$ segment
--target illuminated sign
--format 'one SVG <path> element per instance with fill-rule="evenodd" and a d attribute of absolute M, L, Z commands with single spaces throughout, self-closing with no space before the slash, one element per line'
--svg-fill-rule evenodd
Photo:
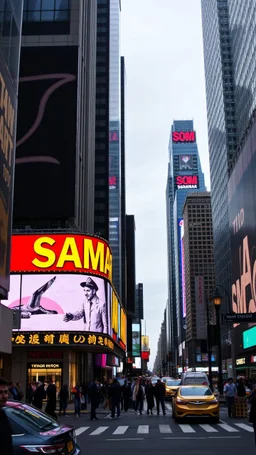
<path fill-rule="evenodd" d="M 251 347 L 256 346 L 256 326 L 253 327 L 243 332 L 243 348 L 246 349 Z"/>
<path fill-rule="evenodd" d="M 238 358 L 240 359 L 236 359 L 236 365 L 245 365 L 246 363 L 246 358 Z"/>
<path fill-rule="evenodd" d="M 141 331 L 140 324 L 136 323 L 135 323 L 133 324 L 132 325 L 132 355 L 135 357 L 140 357 L 141 353 Z"/>
<path fill-rule="evenodd" d="M 110 177 L 109 178 L 109 189 L 116 189 L 117 185 L 117 178 L 116 176 L 112 176 Z"/>
<path fill-rule="evenodd" d="M 199 187 L 199 180 L 197 175 L 188 176 L 186 175 L 184 176 L 177 176 L 176 179 L 176 185 L 177 189 L 198 189 Z"/>
<path fill-rule="evenodd" d="M 87 334 L 83 332 L 69 333 L 59 333 L 59 334 L 52 332 L 47 333 L 37 332 L 30 333 L 22 332 L 13 333 L 12 342 L 14 346 L 47 346 L 51 345 L 58 346 L 79 346 L 83 345 L 102 347 L 109 349 L 112 351 L 114 350 L 114 343 L 109 336 L 104 335 L 104 336 L 93 333 Z"/>
<path fill-rule="evenodd" d="M 118 143 L 119 141 L 119 131 L 110 131 L 109 134 L 109 142 L 114 142 Z"/>
<path fill-rule="evenodd" d="M 192 143 L 196 141 L 196 136 L 194 131 L 181 131 L 177 132 L 177 131 L 172 133 L 172 138 L 173 142 L 177 143 L 179 142 L 183 143 L 186 142 L 192 142 Z"/>
<path fill-rule="evenodd" d="M 20 329 L 27 332 L 40 331 L 79 331 L 105 333 L 111 335 L 111 314 L 112 288 L 109 282 L 100 277 L 78 274 L 61 273 L 57 274 L 35 273 L 22 275 L 22 280 L 20 274 L 11 275 L 11 287 L 9 293 L 8 300 L 3 301 L 3 304 L 14 311 L 19 310 L 21 315 Z"/>
<path fill-rule="evenodd" d="M 141 338 L 141 350 L 142 354 L 144 352 L 149 352 L 149 337 L 144 335 Z"/>
<path fill-rule="evenodd" d="M 121 306 L 121 317 L 120 315 L 121 323 L 121 336 L 120 334 L 121 341 L 125 347 L 127 344 L 127 317 L 125 312 Z"/>
<path fill-rule="evenodd" d="M 97 274 L 112 281 L 112 253 L 108 243 L 104 240 L 96 237 L 77 234 L 47 234 L 43 235 L 12 235 L 11 272 L 15 273 L 19 272 L 23 273 L 36 272 L 59 272 L 64 271 Z"/>
<path fill-rule="evenodd" d="M 193 165 L 194 160 L 194 156 L 195 156 L 195 163 L 196 161 L 196 157 L 195 155 L 180 155 L 179 158 L 179 170 L 184 171 L 190 170 L 194 170 L 194 163 Z"/>
<path fill-rule="evenodd" d="M 186 292 L 185 271 L 185 266 L 184 245 L 184 220 L 179 218 L 178 223 L 179 227 L 179 231 L 180 261 L 180 274 L 181 278 L 182 298 L 182 304 L 183 318 L 187 317 L 186 316 Z"/>
<path fill-rule="evenodd" d="M 118 300 L 114 292 L 112 294 L 112 323 L 113 337 L 115 340 L 118 334 Z"/>
<path fill-rule="evenodd" d="M 51 363 L 47 364 L 28 364 L 28 368 L 37 369 L 57 369 L 62 368 L 62 364 L 54 364 Z"/>

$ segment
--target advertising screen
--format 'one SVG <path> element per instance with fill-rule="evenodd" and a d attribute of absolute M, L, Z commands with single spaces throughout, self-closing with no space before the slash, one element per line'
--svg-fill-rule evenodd
<path fill-rule="evenodd" d="M 144 352 L 148 352 L 149 350 L 149 337 L 144 335 L 141 338 L 141 351 Z"/>
<path fill-rule="evenodd" d="M 194 160 L 194 156 L 196 155 L 180 155 L 179 158 L 179 170 L 184 171 L 189 170 L 193 170 L 194 168 L 193 162 Z"/>
<path fill-rule="evenodd" d="M 180 258 L 180 274 L 181 278 L 182 294 L 182 304 L 183 318 L 187 317 L 186 316 L 186 292 L 185 271 L 185 266 L 184 245 L 184 221 L 183 219 L 179 219 L 179 232 Z"/>
<path fill-rule="evenodd" d="M 126 348 L 127 342 L 127 317 L 125 312 L 123 308 L 121 306 L 121 317 L 120 315 L 121 322 L 121 332 L 120 337 L 121 341 L 124 345 Z"/>
<path fill-rule="evenodd" d="M 77 91 L 78 46 L 38 46 L 36 47 L 22 47 L 21 52 L 17 132 L 17 141 L 15 175 L 14 219 L 60 219 L 74 216 L 76 153 Z"/>
<path fill-rule="evenodd" d="M 81 331 L 111 334 L 111 303 L 108 297 L 108 289 L 109 283 L 105 280 L 98 277 L 81 274 L 35 274 L 31 275 L 11 275 L 11 286 L 8 300 L 2 303 L 12 309 L 21 311 L 21 331 Z"/>
<path fill-rule="evenodd" d="M 191 143 L 195 142 L 196 138 L 196 135 L 194 131 L 176 131 L 172 133 L 172 139 L 174 143 L 178 143 L 180 142 L 182 143 L 193 142 Z"/>
<path fill-rule="evenodd" d="M 10 258 L 11 236 L 12 212 L 14 164 L 15 154 L 16 122 L 16 111 L 17 97 L 9 75 L 6 69 L 6 65 L 3 60 L 2 56 L 0 56 L 0 142 L 0 297 L 6 298 L 9 288 L 9 274 Z"/>
<path fill-rule="evenodd" d="M 141 351 L 141 345 L 140 324 L 132 324 L 132 356 L 136 357 L 140 357 Z"/>
<path fill-rule="evenodd" d="M 256 214 L 256 194 L 255 190 L 256 174 L 256 124 L 254 124 L 243 149 L 233 170 L 228 183 L 229 219 L 230 238 L 231 242 L 232 278 L 232 310 L 236 313 L 254 313 L 256 310 Z"/>
<path fill-rule="evenodd" d="M 199 179 L 197 175 L 191 175 L 193 176 L 187 175 L 179 175 L 181 176 L 176 176 L 176 180 L 175 181 L 177 190 L 178 189 L 199 189 Z"/>

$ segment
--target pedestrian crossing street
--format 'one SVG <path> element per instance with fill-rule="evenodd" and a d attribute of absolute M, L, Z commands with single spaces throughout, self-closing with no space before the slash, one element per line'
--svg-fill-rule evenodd
<path fill-rule="evenodd" d="M 173 433 L 176 435 L 178 433 L 190 435 L 197 433 L 205 433 L 206 435 L 220 433 L 228 433 L 237 434 L 245 432 L 253 433 L 253 427 L 246 423 L 234 423 L 230 424 L 222 422 L 221 423 L 212 425 L 208 424 L 178 424 L 172 421 L 171 425 L 167 424 L 151 425 L 139 425 L 135 426 L 123 425 L 115 426 L 101 425 L 97 427 L 84 426 L 76 429 L 76 435 L 79 436 L 85 433 L 91 437 L 103 435 L 106 436 L 112 435 L 113 436 L 127 436 L 131 433 L 142 436 L 149 435 L 156 432 L 160 435 L 169 435 Z"/>

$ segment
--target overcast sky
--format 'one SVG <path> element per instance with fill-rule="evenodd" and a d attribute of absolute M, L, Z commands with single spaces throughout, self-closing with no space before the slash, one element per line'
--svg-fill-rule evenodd
<path fill-rule="evenodd" d="M 166 203 L 165 194 L 167 177 L 168 145 L 171 125 L 174 119 L 193 119 L 196 132 L 202 166 L 208 189 L 210 188 L 204 70 L 200 0 L 122 0 L 121 27 L 121 50 L 126 62 L 127 89 L 126 110 L 127 115 L 126 134 L 126 172 L 127 214 L 135 214 L 136 226 L 136 280 L 144 284 L 144 309 L 147 332 L 150 338 L 150 366 L 152 367 L 156 355 L 159 333 L 167 298 L 167 247 L 166 224 Z"/>

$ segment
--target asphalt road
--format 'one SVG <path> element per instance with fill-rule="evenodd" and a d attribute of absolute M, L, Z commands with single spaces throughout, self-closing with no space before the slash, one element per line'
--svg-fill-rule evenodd
<path fill-rule="evenodd" d="M 144 412 L 143 416 L 135 415 L 131 410 L 126 413 L 122 413 L 120 419 L 109 419 L 107 414 L 98 414 L 99 421 L 90 421 L 89 415 L 82 415 L 79 419 L 72 416 L 60 418 L 61 422 L 75 426 L 77 438 L 83 454 L 90 455 L 95 453 L 121 455 L 139 455 L 143 453 L 158 455 L 166 454 L 179 455 L 226 455 L 228 451 L 234 455 L 241 455 L 241 453 L 256 453 L 253 430 L 247 419 L 232 419 L 228 418 L 226 409 L 221 409 L 221 419 L 219 424 L 214 424 L 205 420 L 184 421 L 180 423 L 175 423 L 169 409 L 166 416 L 160 415 L 148 416 Z"/>

